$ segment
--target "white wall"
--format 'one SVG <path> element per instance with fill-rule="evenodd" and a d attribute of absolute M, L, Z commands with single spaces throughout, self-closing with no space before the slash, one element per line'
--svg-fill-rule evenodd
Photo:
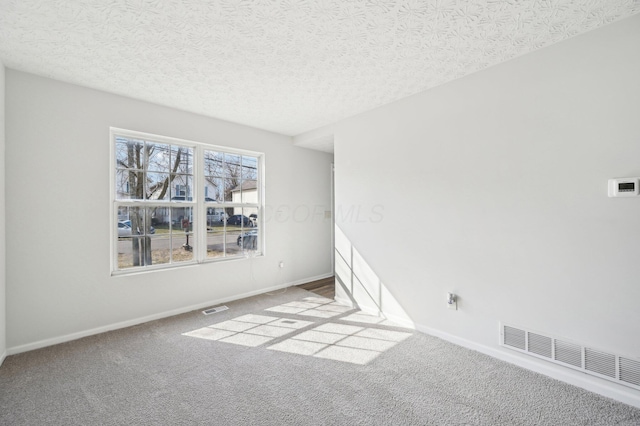
<path fill-rule="evenodd" d="M 331 273 L 330 246 L 331 223 L 311 216 L 292 218 L 283 213 L 266 215 L 266 257 L 193 266 L 128 276 L 111 277 L 109 267 L 109 126 L 263 152 L 266 160 L 266 194 L 267 212 L 294 210 L 300 206 L 330 208 L 329 154 L 293 147 L 291 138 L 238 125 L 26 74 L 8 69 L 6 75 L 6 138 L 7 174 L 10 184 L 7 189 L 7 268 L 7 344 L 10 354 L 196 306 L 259 292 Z M 285 269 L 278 268 L 280 260 L 285 262 Z"/>
<path fill-rule="evenodd" d="M 6 286 L 5 261 L 5 183 L 5 70 L 4 65 L 0 61 L 0 366 L 2 363 L 6 353 L 6 303 L 5 290 Z"/>
<path fill-rule="evenodd" d="M 339 123 L 335 126 L 336 210 L 356 206 L 363 212 L 359 220 L 337 216 L 337 225 L 384 286 L 418 328 L 525 364 L 525 357 L 498 346 L 500 321 L 559 336 L 633 358 L 640 359 L 640 199 L 607 198 L 607 179 L 615 177 L 640 176 L 640 15 L 638 15 Z M 459 294 L 459 311 L 446 310 L 445 295 L 449 291 Z M 620 386 L 618 390 L 640 403 L 640 393 Z M 383 218 L 380 222 L 371 213 L 376 205 L 383 205 Z M 559 377 L 565 373 L 548 363 L 531 361 L 538 366 L 544 364 Z"/>

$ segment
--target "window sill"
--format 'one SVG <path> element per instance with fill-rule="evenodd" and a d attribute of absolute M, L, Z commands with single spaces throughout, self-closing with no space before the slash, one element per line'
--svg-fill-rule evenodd
<path fill-rule="evenodd" d="M 250 255 L 243 255 L 214 258 L 206 258 L 200 262 L 196 261 L 184 262 L 178 264 L 158 265 L 154 265 L 146 267 L 134 268 L 129 269 L 112 271 L 111 273 L 111 277 L 119 277 L 137 275 L 169 270 L 179 269 L 206 264 L 210 264 L 252 259 L 257 258 L 264 257 L 263 252 Z"/>

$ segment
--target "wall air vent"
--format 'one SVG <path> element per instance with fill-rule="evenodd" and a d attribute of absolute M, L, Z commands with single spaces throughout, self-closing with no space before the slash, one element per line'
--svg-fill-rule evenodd
<path fill-rule="evenodd" d="M 528 333 L 528 351 L 547 358 L 552 358 L 552 339 L 548 337 L 533 333 Z"/>
<path fill-rule="evenodd" d="M 598 350 L 582 345 L 524 329 L 524 328 L 501 324 L 500 329 L 501 345 L 517 351 L 592 375 L 640 390 L 640 360 L 630 358 Z"/>
<path fill-rule="evenodd" d="M 634 385 L 640 388 L 640 361 L 633 360 L 621 357 L 619 359 L 619 377 L 621 381 Z"/>
<path fill-rule="evenodd" d="M 582 347 L 578 345 L 563 341 L 559 340 L 555 340 L 555 359 L 556 361 L 580 368 L 582 367 Z"/>
<path fill-rule="evenodd" d="M 207 309 L 203 311 L 202 311 L 204 315 L 208 315 L 220 312 L 229 309 L 227 306 L 223 305 L 221 306 L 215 307 Z"/>
<path fill-rule="evenodd" d="M 522 330 L 507 326 L 504 326 L 504 344 L 518 349 L 525 350 L 526 348 L 526 342 L 525 338 L 526 334 L 524 330 Z"/>
<path fill-rule="evenodd" d="M 585 369 L 589 371 L 604 375 L 612 378 L 616 378 L 615 355 L 610 354 L 586 348 L 585 349 Z"/>

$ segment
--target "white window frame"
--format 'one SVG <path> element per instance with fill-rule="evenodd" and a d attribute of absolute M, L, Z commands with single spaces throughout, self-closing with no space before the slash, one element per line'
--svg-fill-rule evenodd
<path fill-rule="evenodd" d="M 124 129 L 111 127 L 109 139 L 110 151 L 110 241 L 111 247 L 110 266 L 111 276 L 127 275 L 156 270 L 170 269 L 200 264 L 243 259 L 265 255 L 264 186 L 264 168 L 265 157 L 264 153 L 169 137 Z M 204 150 L 255 157 L 258 161 L 257 182 L 257 203 L 241 203 L 225 202 L 216 204 L 216 208 L 253 208 L 258 210 L 258 245 L 256 250 L 251 252 L 251 257 L 244 252 L 236 255 L 214 258 L 207 257 L 207 209 L 212 204 L 205 202 Z M 116 141 L 117 136 L 128 138 L 143 140 L 192 148 L 194 154 L 192 186 L 191 191 L 193 196 L 191 201 L 171 200 L 164 201 L 150 200 L 120 200 L 116 198 Z M 170 208 L 175 207 L 193 207 L 192 232 L 196 239 L 193 249 L 193 260 L 175 263 L 132 267 L 118 270 L 118 207 L 159 207 L 157 206 Z"/>

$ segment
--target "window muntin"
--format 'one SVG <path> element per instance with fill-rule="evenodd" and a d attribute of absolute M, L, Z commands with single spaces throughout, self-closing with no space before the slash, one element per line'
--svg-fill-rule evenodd
<path fill-rule="evenodd" d="M 262 154 L 238 151 L 185 141 L 112 129 L 112 144 L 114 148 L 115 172 L 112 194 L 115 216 L 112 227 L 114 245 L 112 265 L 112 272 L 129 272 L 189 263 L 262 254 L 262 228 L 258 226 L 262 207 L 261 180 Z"/>

